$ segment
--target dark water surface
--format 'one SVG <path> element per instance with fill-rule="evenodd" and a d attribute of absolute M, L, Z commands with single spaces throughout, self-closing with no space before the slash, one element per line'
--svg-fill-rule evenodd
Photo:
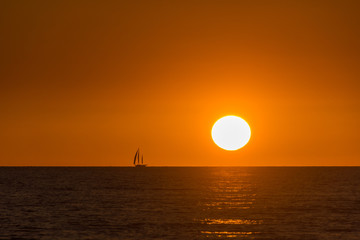
<path fill-rule="evenodd" d="M 225 239 L 267 239 L 280 240 L 284 239 L 319 240 L 335 239 L 360 240 L 360 168 L 346 167 L 342 168 L 330 167 L 271 167 L 249 168 L 240 167 L 218 168 L 149 168 L 142 169 L 128 168 L 62 168 L 32 167 L 16 168 L 2 167 L 0 171 L 0 239 Z"/>

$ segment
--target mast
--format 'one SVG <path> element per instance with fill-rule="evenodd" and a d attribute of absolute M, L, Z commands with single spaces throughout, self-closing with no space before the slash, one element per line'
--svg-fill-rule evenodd
<path fill-rule="evenodd" d="M 143 164 L 143 156 L 142 154 L 141 164 Z"/>

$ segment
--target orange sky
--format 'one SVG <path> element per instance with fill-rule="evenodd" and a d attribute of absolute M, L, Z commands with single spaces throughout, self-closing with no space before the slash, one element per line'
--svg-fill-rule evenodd
<path fill-rule="evenodd" d="M 0 165 L 126 166 L 130 164 L 139 145 L 146 161 L 151 166 L 200 166 L 360 165 L 360 77 L 360 3 L 356 1 L 252 1 L 182 1 L 5 1 L 0 2 Z M 211 128 L 216 119 L 226 115 L 239 115 L 251 125 L 252 137 L 248 145 L 238 151 L 230 152 L 218 148 L 211 139 Z"/>

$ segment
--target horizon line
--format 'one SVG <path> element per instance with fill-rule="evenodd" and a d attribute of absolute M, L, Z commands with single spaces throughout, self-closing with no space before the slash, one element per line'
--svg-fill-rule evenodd
<path fill-rule="evenodd" d="M 249 166 L 236 166 L 232 165 L 226 166 L 215 166 L 217 165 L 211 166 L 190 165 L 188 166 L 175 166 L 177 165 L 171 166 L 167 166 L 156 165 L 152 166 L 148 166 L 145 168 L 151 168 L 162 167 L 166 168 L 177 167 L 179 168 L 184 167 L 184 168 L 189 167 L 199 168 L 204 167 L 252 167 L 360 167 L 360 165 L 269 165 Z M 107 165 L 109 166 L 103 165 L 93 165 L 89 166 L 83 165 L 55 165 L 57 166 L 51 165 L 0 165 L 0 167 L 71 167 L 78 168 L 82 167 L 87 168 L 85 167 L 94 168 L 103 168 L 112 167 L 117 168 L 115 167 L 130 168 L 135 168 L 134 166 L 126 165 L 121 166 L 113 165 Z"/>

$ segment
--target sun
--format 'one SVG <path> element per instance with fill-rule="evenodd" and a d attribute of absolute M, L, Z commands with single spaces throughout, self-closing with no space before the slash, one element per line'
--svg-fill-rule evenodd
<path fill-rule="evenodd" d="M 216 145 L 223 149 L 231 151 L 237 150 L 241 148 L 247 144 L 250 139 L 251 133 L 250 127 L 246 121 L 239 117 L 235 116 L 225 116 L 216 121 L 212 128 L 212 138 Z"/>

